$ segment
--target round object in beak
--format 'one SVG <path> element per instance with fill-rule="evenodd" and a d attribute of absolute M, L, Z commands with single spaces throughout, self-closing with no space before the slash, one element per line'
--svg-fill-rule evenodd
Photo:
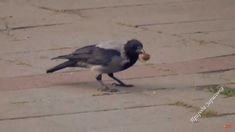
<path fill-rule="evenodd" d="M 140 53 L 139 55 L 139 59 L 142 61 L 148 61 L 150 59 L 150 55 L 144 52 L 145 53 Z"/>

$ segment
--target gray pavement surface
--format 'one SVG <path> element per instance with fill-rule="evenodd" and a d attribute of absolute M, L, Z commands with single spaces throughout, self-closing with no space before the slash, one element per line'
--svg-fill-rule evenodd
<path fill-rule="evenodd" d="M 200 109 L 214 94 L 207 89 L 212 85 L 219 85 L 235 89 L 235 0 L 230 0 L 97 0 L 0 0 L 0 123 L 0 132 L 87 132 L 157 132 L 200 132 L 235 132 L 235 98 L 220 94 L 210 106 L 207 113 L 196 123 L 191 123 L 190 118 L 196 114 Z M 139 63 L 134 67 L 116 75 L 129 84 L 135 84 L 134 88 L 119 88 L 121 92 L 113 93 L 105 93 L 97 91 L 98 85 L 95 81 L 94 74 L 86 70 L 77 68 L 69 69 L 50 75 L 45 74 L 46 69 L 61 62 L 61 60 L 51 61 L 50 58 L 59 55 L 69 53 L 79 47 L 86 45 L 109 40 L 131 39 L 136 38 L 143 42 L 145 49 L 151 56 L 150 62 Z M 231 124 L 233 128 L 224 128 L 225 124 Z M 105 78 L 106 83 L 111 84 L 111 80 Z"/>

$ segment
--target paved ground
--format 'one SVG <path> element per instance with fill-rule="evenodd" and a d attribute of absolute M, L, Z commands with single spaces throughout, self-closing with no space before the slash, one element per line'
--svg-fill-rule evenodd
<path fill-rule="evenodd" d="M 70 131 L 93 132 L 115 131 L 119 132 L 123 131 L 134 132 L 150 131 L 154 132 L 158 131 L 195 132 L 200 131 L 231 132 L 235 130 L 235 98 L 222 95 L 217 97 L 197 123 L 191 123 L 190 120 L 214 94 L 207 89 L 213 85 L 218 84 L 226 87 L 235 88 L 235 13 L 235 2 L 231 0 L 112 0 L 87 1 L 83 0 L 0 0 L 0 68 L 0 132 L 40 132 L 49 132 L 54 131 L 59 132 Z M 139 63 L 134 67 L 117 75 L 126 82 L 136 85 L 132 88 L 120 88 L 120 92 L 111 94 L 98 92 L 93 73 L 79 69 L 72 69 L 49 75 L 45 74 L 46 69 L 61 62 L 49 60 L 54 56 L 68 53 L 81 46 L 112 39 L 116 40 L 137 38 L 143 42 L 145 48 L 151 55 L 151 60 L 146 63 Z M 227 124 L 231 124 L 233 128 L 223 128 Z M 112 84 L 111 80 L 105 78 L 107 83 Z"/>

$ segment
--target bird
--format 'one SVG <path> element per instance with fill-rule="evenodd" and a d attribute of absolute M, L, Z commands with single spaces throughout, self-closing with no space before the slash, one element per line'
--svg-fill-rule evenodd
<path fill-rule="evenodd" d="M 95 44 L 82 47 L 77 49 L 73 52 L 71 54 L 63 55 L 52 58 L 52 60 L 59 59 L 65 59 L 66 61 L 56 66 L 51 68 L 46 71 L 48 73 L 52 73 L 59 70 L 66 68 L 72 67 L 76 67 L 87 68 L 97 73 L 96 78 L 96 79 L 99 83 L 101 86 L 100 90 L 102 91 L 106 91 L 113 92 L 118 91 L 117 89 L 113 89 L 106 85 L 102 80 L 102 74 L 106 74 L 111 78 L 117 82 L 112 84 L 116 86 L 127 87 L 132 87 L 134 86 L 130 84 L 126 84 L 116 77 L 113 74 L 127 69 L 134 65 L 137 61 L 139 57 L 139 55 L 145 53 L 144 48 L 143 50 L 143 45 L 139 40 L 135 39 L 129 39 L 131 40 L 121 41 L 108 41 L 102 42 Z"/>

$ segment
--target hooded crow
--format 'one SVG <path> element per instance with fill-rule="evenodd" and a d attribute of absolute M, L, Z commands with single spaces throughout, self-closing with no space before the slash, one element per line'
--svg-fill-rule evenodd
<path fill-rule="evenodd" d="M 125 70 L 134 65 L 138 59 L 140 53 L 145 53 L 143 49 L 143 44 L 139 41 L 135 39 L 132 39 L 127 41 L 123 42 L 108 41 L 106 42 L 96 44 L 83 47 L 76 50 L 72 53 L 67 55 L 62 55 L 51 59 L 66 59 L 67 61 L 52 68 L 47 70 L 47 73 L 51 73 L 64 68 L 71 67 L 79 67 L 88 68 L 93 71 L 97 72 L 96 80 L 102 85 L 102 91 L 114 91 L 117 89 L 111 89 L 106 85 L 103 83 L 102 78 L 102 74 L 106 74 L 117 82 L 117 83 L 114 84 L 117 86 L 130 87 L 134 85 L 128 85 L 123 82 L 114 76 L 114 73 Z"/>

